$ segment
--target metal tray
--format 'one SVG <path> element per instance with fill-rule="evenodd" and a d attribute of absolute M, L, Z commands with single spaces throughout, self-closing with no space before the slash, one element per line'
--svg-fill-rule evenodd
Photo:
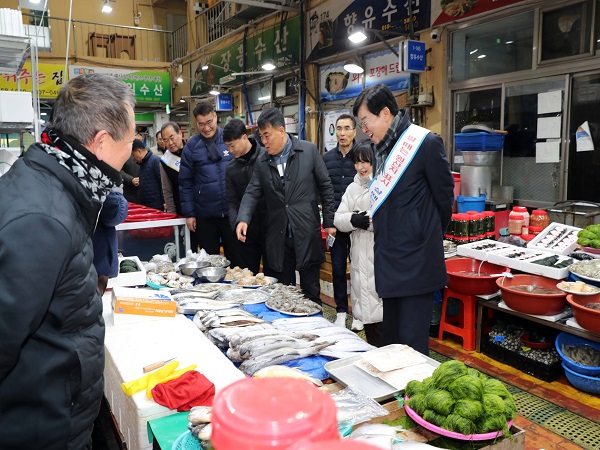
<path fill-rule="evenodd" d="M 360 391 L 367 396 L 379 402 L 392 398 L 401 391 L 377 377 L 372 376 L 368 374 L 363 370 L 354 365 L 354 362 L 363 358 L 362 354 L 329 362 L 324 365 L 325 370 L 330 374 L 332 378 L 345 386 L 349 386 Z M 426 362 L 434 367 L 438 367 L 440 363 L 428 357 Z"/>

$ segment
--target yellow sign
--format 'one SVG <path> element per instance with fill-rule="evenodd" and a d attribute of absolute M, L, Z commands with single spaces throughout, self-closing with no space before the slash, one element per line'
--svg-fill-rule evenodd
<path fill-rule="evenodd" d="M 56 98 L 63 84 L 67 82 L 66 73 L 62 64 L 38 64 L 38 94 L 39 98 L 49 99 Z M 20 91 L 32 92 L 33 80 L 32 76 L 31 63 L 26 61 L 20 73 Z M 2 73 L 0 76 L 0 91 L 17 91 L 17 78 L 16 74 L 6 74 Z"/>

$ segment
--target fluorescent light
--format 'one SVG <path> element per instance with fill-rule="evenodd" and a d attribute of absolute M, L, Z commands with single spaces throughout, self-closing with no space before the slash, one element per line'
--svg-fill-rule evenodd
<path fill-rule="evenodd" d="M 34 4 L 38 4 L 42 1 L 40 0 L 29 0 L 30 3 Z"/>
<path fill-rule="evenodd" d="M 177 77 L 176 82 L 179 83 L 183 83 L 184 80 L 182 76 L 181 75 Z"/>
<path fill-rule="evenodd" d="M 367 39 L 367 35 L 362 27 L 357 27 L 353 32 L 353 33 L 348 36 L 348 39 L 352 42 L 356 44 L 364 41 Z"/>
<path fill-rule="evenodd" d="M 477 52 L 478 50 L 479 49 L 475 49 L 471 51 L 470 50 L 470 55 L 471 55 Z"/>
<path fill-rule="evenodd" d="M 515 42 L 512 40 L 507 41 L 505 43 L 507 44 L 511 44 Z"/>
<path fill-rule="evenodd" d="M 41 116 L 45 116 L 48 114 L 45 112 L 41 112 L 40 114 Z"/>
<path fill-rule="evenodd" d="M 208 70 L 209 66 L 208 64 L 203 64 L 201 68 L 203 71 Z"/>
<path fill-rule="evenodd" d="M 113 8 L 110 6 L 109 1 L 110 0 L 106 0 L 102 7 L 102 13 L 109 14 L 107 13 L 111 13 Z"/>
<path fill-rule="evenodd" d="M 270 100 L 271 96 L 269 95 L 265 95 L 267 96 L 258 97 L 258 99 L 259 101 Z"/>
<path fill-rule="evenodd" d="M 274 70 L 276 67 L 271 60 L 267 60 L 262 66 L 262 69 L 268 71 Z"/>
<path fill-rule="evenodd" d="M 484 54 L 481 55 L 480 56 L 479 54 L 478 59 L 482 59 L 486 57 L 486 55 Z"/>
<path fill-rule="evenodd" d="M 180 98 L 180 102 L 183 103 L 187 102 L 186 101 L 184 98 Z"/>
<path fill-rule="evenodd" d="M 209 94 L 214 95 L 219 95 L 220 93 L 219 89 L 217 87 L 213 87 L 209 92 Z"/>

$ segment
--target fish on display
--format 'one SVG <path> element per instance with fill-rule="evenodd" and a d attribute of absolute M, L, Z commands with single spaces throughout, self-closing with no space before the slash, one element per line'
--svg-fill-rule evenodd
<path fill-rule="evenodd" d="M 253 378 L 271 378 L 269 377 L 288 378 L 303 379 L 309 381 L 319 387 L 323 386 L 323 383 L 319 380 L 296 368 L 292 368 L 287 366 L 279 365 L 272 365 L 263 368 L 254 373 Z"/>
<path fill-rule="evenodd" d="M 315 345 L 308 348 L 294 349 L 295 348 L 285 347 L 279 348 L 263 354 L 258 357 L 246 360 L 240 365 L 240 370 L 246 374 L 251 376 L 259 370 L 267 366 L 281 364 L 281 363 L 314 355 L 327 346 L 327 344 L 321 344 L 319 345 Z"/>

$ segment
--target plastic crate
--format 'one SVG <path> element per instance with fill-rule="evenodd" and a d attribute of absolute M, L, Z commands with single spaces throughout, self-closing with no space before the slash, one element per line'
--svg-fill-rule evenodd
<path fill-rule="evenodd" d="M 481 352 L 486 355 L 494 359 L 535 377 L 547 382 L 555 381 L 563 375 L 562 361 L 560 361 L 547 365 L 521 355 L 520 354 L 495 344 L 491 342 L 487 336 L 483 336 L 481 343 Z"/>
<path fill-rule="evenodd" d="M 498 151 L 502 150 L 505 136 L 504 134 L 496 133 L 474 132 L 470 133 L 454 133 L 456 150 L 463 151 Z"/>

